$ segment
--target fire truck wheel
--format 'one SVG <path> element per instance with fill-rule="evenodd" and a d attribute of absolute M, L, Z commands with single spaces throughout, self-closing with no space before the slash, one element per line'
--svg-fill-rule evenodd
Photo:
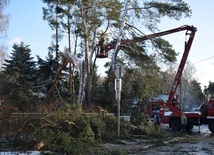
<path fill-rule="evenodd" d="M 211 132 L 214 133 L 214 121 L 210 121 L 208 127 Z"/>
<path fill-rule="evenodd" d="M 170 124 L 171 128 L 176 131 L 177 131 L 181 130 L 182 126 L 181 128 L 181 123 L 179 119 L 173 118 L 175 119 L 171 119 Z"/>

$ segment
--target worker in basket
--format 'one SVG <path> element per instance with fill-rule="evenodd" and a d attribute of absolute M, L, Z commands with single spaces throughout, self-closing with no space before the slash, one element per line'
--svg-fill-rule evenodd
<path fill-rule="evenodd" d="M 104 57 L 105 56 L 106 56 L 105 46 L 106 46 L 105 40 L 105 36 L 106 35 L 102 34 L 100 40 L 99 39 L 98 49 L 97 53 L 98 52 L 97 54 Z"/>

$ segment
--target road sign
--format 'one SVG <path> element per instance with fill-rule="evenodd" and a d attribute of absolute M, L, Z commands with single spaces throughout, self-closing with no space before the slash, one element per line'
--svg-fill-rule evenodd
<path fill-rule="evenodd" d="M 121 90 L 122 86 L 121 88 L 121 79 L 115 79 L 115 90 Z"/>
<path fill-rule="evenodd" d="M 115 79 L 115 96 L 116 100 L 120 100 L 121 98 L 121 79 Z"/>
<path fill-rule="evenodd" d="M 118 89 L 115 93 L 115 97 L 117 101 L 120 100 L 121 100 L 121 91 L 119 90 Z"/>
<path fill-rule="evenodd" d="M 115 75 L 117 79 L 118 79 L 122 78 L 125 72 L 124 68 L 121 66 L 117 66 L 115 71 Z"/>

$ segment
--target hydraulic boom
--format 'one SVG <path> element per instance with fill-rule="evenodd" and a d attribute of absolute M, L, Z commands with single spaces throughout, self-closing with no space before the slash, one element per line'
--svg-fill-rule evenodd
<path fill-rule="evenodd" d="M 125 44 L 139 42 L 150 39 L 175 33 L 183 31 L 186 31 L 185 35 L 190 37 L 188 39 L 185 43 L 185 49 L 175 78 L 169 95 L 168 102 L 169 108 L 171 112 L 175 115 L 180 115 L 181 113 L 180 109 L 176 107 L 176 106 L 173 101 L 177 88 L 180 83 L 181 76 L 187 59 L 192 43 L 195 35 L 195 33 L 197 30 L 194 26 L 184 25 L 183 26 L 165 31 L 147 35 L 141 37 L 137 37 L 132 40 L 121 40 L 121 46 Z M 108 44 L 104 45 L 104 39 L 102 38 L 103 40 L 96 46 L 98 47 L 97 56 L 99 58 L 104 58 L 108 57 L 108 52 L 113 49 L 114 49 L 116 45 L 116 41 L 114 41 Z"/>

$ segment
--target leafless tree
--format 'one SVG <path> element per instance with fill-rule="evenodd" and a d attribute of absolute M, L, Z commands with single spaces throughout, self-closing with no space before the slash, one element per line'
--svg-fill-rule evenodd
<path fill-rule="evenodd" d="M 0 47 L 0 70 L 1 70 L 4 60 L 6 56 L 6 48 L 3 41 L 5 37 L 6 38 L 7 36 L 7 30 L 9 23 L 9 16 L 8 14 L 4 14 L 4 8 L 8 5 L 9 1 L 10 0 L 0 0 L 0 38 L 1 42 Z"/>

